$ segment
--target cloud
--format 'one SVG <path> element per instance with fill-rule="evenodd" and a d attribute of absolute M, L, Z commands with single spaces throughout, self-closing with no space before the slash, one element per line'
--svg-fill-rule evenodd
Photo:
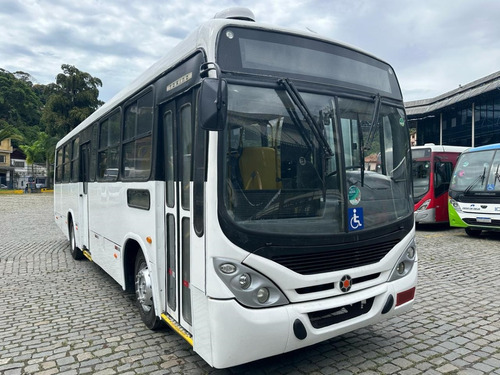
<path fill-rule="evenodd" d="M 301 0 L 290 2 L 256 0 L 250 3 L 240 0 L 170 1 L 136 0 L 11 0 L 0 6 L 0 34 L 2 38 L 0 45 L 0 67 L 12 71 L 22 70 L 31 74 L 41 83 L 54 82 L 62 64 L 71 64 L 102 80 L 101 98 L 106 101 L 164 55 L 201 23 L 211 18 L 222 9 L 235 6 L 250 6 L 259 22 L 312 32 L 362 49 L 387 61 L 395 68 L 406 100 L 422 99 L 438 95 L 498 70 L 500 58 L 500 22 L 500 8 L 495 0 L 460 1 L 444 0 L 437 2 L 429 0 L 380 0 L 375 2 L 367 0 Z"/>

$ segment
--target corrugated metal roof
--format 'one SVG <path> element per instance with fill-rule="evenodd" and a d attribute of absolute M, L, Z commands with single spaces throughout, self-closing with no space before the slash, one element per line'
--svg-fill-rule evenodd
<path fill-rule="evenodd" d="M 484 93 L 492 91 L 496 89 L 500 89 L 500 71 L 467 84 L 456 89 L 431 99 L 426 99 L 414 101 L 406 102 L 405 105 L 406 112 L 408 116 L 414 116 L 428 114 L 438 111 L 440 109 L 477 96 Z"/>

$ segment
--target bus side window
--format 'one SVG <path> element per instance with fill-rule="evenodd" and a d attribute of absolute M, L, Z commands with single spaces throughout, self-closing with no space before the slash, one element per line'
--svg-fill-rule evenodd
<path fill-rule="evenodd" d="M 65 182 L 69 182 L 71 177 L 70 175 L 71 169 L 70 171 L 71 163 L 70 165 L 71 157 L 71 143 L 68 143 L 64 145 L 64 159 L 63 164 L 64 162 L 63 169 L 63 176 L 62 181 Z"/>
<path fill-rule="evenodd" d="M 127 107 L 125 111 L 125 118 L 124 123 L 121 173 L 123 178 L 127 179 L 142 180 L 148 179 L 151 171 L 152 153 L 152 140 L 153 110 L 153 93 L 150 91 L 142 96 Z"/>
<path fill-rule="evenodd" d="M 89 181 L 95 181 L 96 179 L 97 148 L 98 142 L 98 124 L 94 123 L 91 130 L 90 137 L 91 141 L 90 148 L 89 173 Z"/>
<path fill-rule="evenodd" d="M 120 112 L 116 112 L 101 123 L 100 127 L 99 138 L 98 169 L 98 180 L 113 181 L 117 180 L 118 174 L 118 155 L 120 135 Z"/>
<path fill-rule="evenodd" d="M 72 145 L 72 149 L 71 168 L 71 182 L 75 182 L 79 181 L 79 138 L 77 138 L 73 140 Z"/>
<path fill-rule="evenodd" d="M 58 183 L 62 182 L 63 168 L 63 150 L 64 149 L 60 148 L 57 150 L 56 159 L 56 173 L 55 178 Z"/>

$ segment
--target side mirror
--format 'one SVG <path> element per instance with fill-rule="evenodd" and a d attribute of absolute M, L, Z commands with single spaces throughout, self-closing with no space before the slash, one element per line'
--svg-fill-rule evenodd
<path fill-rule="evenodd" d="M 202 80 L 199 95 L 198 122 L 204 130 L 219 131 L 225 128 L 227 117 L 227 84 L 225 80 L 214 78 L 206 78 Z"/>

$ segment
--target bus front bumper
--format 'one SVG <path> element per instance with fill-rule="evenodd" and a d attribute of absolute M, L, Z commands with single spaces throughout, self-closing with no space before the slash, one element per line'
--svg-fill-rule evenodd
<path fill-rule="evenodd" d="M 274 308 L 250 309 L 244 307 L 234 300 L 222 300 L 208 299 L 208 309 L 210 319 L 212 367 L 225 368 L 267 357 L 284 353 L 311 345 L 378 322 L 411 309 L 414 301 L 417 278 L 417 262 L 411 272 L 404 278 L 360 291 L 326 299 L 292 304 Z M 313 327 L 310 317 L 312 313 L 320 314 L 344 306 L 348 307 L 373 298 L 373 303 L 366 313 L 341 322 L 317 328 Z"/>

